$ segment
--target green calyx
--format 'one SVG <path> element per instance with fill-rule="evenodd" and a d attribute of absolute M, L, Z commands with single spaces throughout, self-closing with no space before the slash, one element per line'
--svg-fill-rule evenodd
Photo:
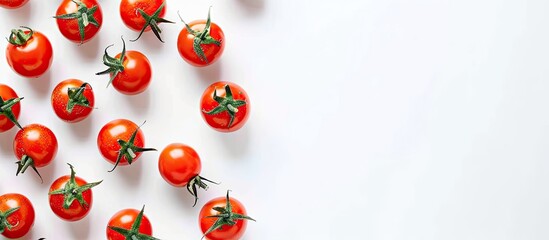
<path fill-rule="evenodd" d="M 162 42 L 164 42 L 161 38 L 160 36 L 161 30 L 158 24 L 163 23 L 174 23 L 174 22 L 167 20 L 163 18 L 159 17 L 160 13 L 164 7 L 165 6 L 165 2 L 151 15 L 149 15 L 142 10 L 143 9 L 138 9 L 139 12 L 145 20 L 145 24 L 141 30 L 137 38 L 129 41 L 134 42 L 138 40 L 142 35 L 146 29 L 146 28 L 150 26 L 152 31 L 158 39 Z"/>
<path fill-rule="evenodd" d="M 126 240 L 161 240 L 159 239 L 154 237 L 139 233 L 139 229 L 143 217 L 144 209 L 145 206 L 143 206 L 140 212 L 132 225 L 131 229 L 126 229 L 118 227 L 110 226 L 108 226 L 108 228 L 124 236 Z"/>
<path fill-rule="evenodd" d="M 144 148 L 138 147 L 134 145 L 135 138 L 138 132 L 141 127 L 145 122 L 135 130 L 128 141 L 125 141 L 121 139 L 118 139 L 117 141 L 121 148 L 120 149 L 116 160 L 115 165 L 112 170 L 108 171 L 110 172 L 114 171 L 122 159 L 124 157 L 128 163 L 128 164 L 132 164 L 134 159 L 137 157 L 136 153 L 144 152 L 149 151 L 157 151 L 156 149 L 152 148 Z"/>
<path fill-rule="evenodd" d="M 16 46 L 21 46 L 26 44 L 30 39 L 33 35 L 34 33 L 32 29 L 24 26 L 19 27 L 24 29 L 12 29 L 9 37 L 7 38 L 6 38 L 9 43 Z M 25 33 L 25 29 L 29 31 L 29 33 Z"/>
<path fill-rule="evenodd" d="M 88 207 L 89 205 L 83 198 L 82 193 L 100 184 L 102 181 L 90 183 L 80 186 L 77 185 L 75 178 L 75 172 L 73 166 L 67 162 L 71 170 L 71 174 L 70 179 L 65 185 L 63 189 L 56 190 L 48 193 L 50 195 L 63 194 L 64 196 L 63 209 L 69 209 L 74 200 L 78 201 L 82 207 Z"/>
<path fill-rule="evenodd" d="M 14 207 L 16 208 L 12 208 L 4 212 L 0 212 L 0 234 L 1 234 L 5 231 L 6 227 L 9 231 L 10 230 L 14 227 L 17 226 L 18 222 L 14 225 L 10 224 L 8 220 L 7 219 L 10 215 L 17 211 L 21 207 Z"/>
<path fill-rule="evenodd" d="M 220 47 L 221 43 L 221 42 L 215 39 L 210 35 L 211 21 L 210 15 L 211 7 L 210 7 L 205 27 L 202 31 L 196 31 L 190 28 L 190 27 L 182 18 L 179 14 L 178 12 L 178 14 L 181 20 L 185 25 L 186 28 L 188 32 L 195 36 L 194 40 L 193 41 L 193 49 L 195 53 L 201 60 L 207 63 L 208 63 L 208 60 L 206 56 L 202 47 L 203 44 L 214 44 Z"/>
<path fill-rule="evenodd" d="M 81 38 L 80 44 L 82 44 L 85 38 L 85 27 L 91 24 L 98 28 L 101 27 L 93 15 L 97 10 L 99 6 L 95 5 L 89 8 L 83 3 L 79 0 L 70 0 L 78 5 L 77 11 L 73 13 L 66 14 L 55 16 L 53 17 L 55 18 L 68 20 L 75 19 L 78 21 L 79 32 L 80 34 L 80 40 Z"/>
<path fill-rule="evenodd" d="M 193 208 L 196 204 L 198 199 L 197 191 L 197 187 L 205 190 L 209 189 L 208 188 L 207 184 L 203 181 L 206 181 L 210 183 L 216 184 L 218 185 L 219 183 L 214 182 L 198 175 L 197 175 L 190 180 L 186 186 L 186 187 L 188 191 L 195 199 L 193 206 Z"/>
<path fill-rule="evenodd" d="M 42 183 L 43 183 L 43 180 L 40 174 L 35 166 L 34 161 L 32 158 L 27 155 L 23 155 L 20 161 L 15 162 L 18 166 L 16 174 L 17 177 L 19 173 L 25 173 L 29 166 L 30 167 L 35 171 L 40 178 Z"/>
<path fill-rule="evenodd" d="M 125 42 L 123 38 L 124 37 L 121 37 L 123 44 L 123 49 L 119 58 L 118 59 L 110 56 L 107 51 L 108 49 L 114 45 L 110 45 L 106 48 L 105 49 L 103 57 L 103 63 L 109 68 L 101 72 L 96 73 L 96 75 L 111 74 L 111 77 L 107 85 L 107 87 L 111 84 L 114 79 L 119 73 L 124 71 L 124 67 L 123 64 L 125 56 L 126 51 Z"/>
<path fill-rule="evenodd" d="M 226 197 L 226 204 L 225 208 L 221 207 L 214 207 L 213 209 L 218 212 L 218 215 L 206 216 L 206 218 L 217 218 L 214 224 L 206 231 L 202 237 L 202 239 L 207 235 L 212 232 L 216 230 L 221 228 L 226 225 L 232 226 L 236 224 L 237 221 L 242 220 L 248 220 L 257 221 L 252 218 L 248 216 L 232 212 L 232 207 L 230 201 L 229 194 L 230 190 L 228 190 Z"/>
<path fill-rule="evenodd" d="M 79 105 L 84 107 L 91 108 L 89 101 L 83 94 L 86 88 L 89 84 L 85 83 L 80 86 L 81 87 L 75 88 L 68 88 L 68 96 L 69 98 L 66 109 L 70 115 L 70 112 L 71 114 L 74 107 L 74 106 Z"/>
<path fill-rule="evenodd" d="M 21 125 L 18 122 L 11 108 L 25 98 L 22 97 L 20 98 L 15 98 L 4 100 L 0 95 L 0 115 L 4 115 L 20 129 L 22 129 Z"/>
<path fill-rule="evenodd" d="M 217 96 L 217 89 L 215 89 L 213 94 L 213 98 L 219 105 L 213 109 L 209 111 L 202 109 L 205 114 L 212 115 L 219 114 L 223 112 L 228 112 L 231 118 L 227 128 L 231 127 L 234 120 L 235 116 L 238 111 L 238 108 L 247 104 L 245 100 L 234 100 L 232 92 L 230 87 L 227 83 L 224 88 L 225 88 L 226 96 L 224 97 Z"/>

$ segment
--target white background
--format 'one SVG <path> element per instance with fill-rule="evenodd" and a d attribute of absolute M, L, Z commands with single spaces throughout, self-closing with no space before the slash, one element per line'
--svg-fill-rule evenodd
<path fill-rule="evenodd" d="M 246 205 L 250 215 L 259 221 L 249 223 L 245 239 L 415 239 L 419 240 L 440 239 L 549 239 L 549 110 L 549 29 L 548 0 L 478 0 L 294 1 L 284 0 L 168 1 L 167 19 L 177 20 L 177 9 L 187 21 L 206 17 L 208 6 L 213 5 L 212 17 L 225 31 L 227 45 L 221 61 L 207 68 L 194 68 L 183 62 L 176 50 L 176 38 L 183 24 L 163 25 L 165 44 L 160 44 L 150 32 L 136 43 L 129 43 L 127 48 L 140 50 L 148 56 L 154 68 L 152 84 L 146 92 L 134 97 L 125 96 L 110 88 L 106 89 L 107 77 L 93 74 L 104 69 L 101 61 L 102 49 L 113 42 L 112 55 L 120 51 L 120 33 L 129 39 L 137 35 L 124 26 L 118 14 L 118 1 L 102 1 L 104 22 L 99 36 L 80 47 L 61 37 L 53 18 L 57 5 L 48 1 L 33 0 L 23 9 L 11 11 L 0 9 L 0 32 L 7 37 L 11 28 L 26 25 L 46 34 L 54 46 L 55 58 L 49 73 L 38 79 L 25 79 L 16 75 L 4 61 L 0 61 L 1 82 L 9 84 L 24 98 L 20 123 L 44 123 L 56 133 L 60 145 L 57 157 L 52 165 L 42 169 L 44 185 L 31 171 L 16 178 L 12 145 L 15 129 L 0 135 L 0 193 L 19 192 L 28 196 L 36 207 L 37 219 L 30 239 L 104 239 L 107 220 L 119 209 L 146 206 L 145 212 L 152 222 L 155 236 L 164 239 L 200 239 L 197 213 L 207 200 L 224 194 L 227 189 Z M 185 190 L 171 187 L 160 176 L 157 166 L 158 153 L 146 153 L 131 167 L 120 167 L 113 173 L 106 173 L 113 166 L 102 159 L 96 145 L 96 134 L 104 124 L 116 118 L 128 118 L 138 123 L 148 120 L 143 128 L 147 146 L 161 149 L 173 141 L 189 144 L 197 150 L 203 161 L 203 176 L 223 182 L 202 194 L 197 207 L 192 208 L 192 199 Z M 216 80 L 234 81 L 246 89 L 252 101 L 252 114 L 246 126 L 236 133 L 224 134 L 213 131 L 201 119 L 198 105 L 203 89 Z M 104 183 L 94 189 L 95 202 L 91 213 L 81 222 L 67 223 L 56 217 L 47 205 L 47 190 L 54 179 L 69 172 L 65 162 L 74 163 L 78 175 L 90 181 L 104 179 Z M 90 82 L 95 89 L 97 109 L 89 119 L 77 124 L 66 124 L 56 117 L 50 106 L 50 94 L 56 83 L 68 78 L 77 78 Z M 0 41 L 0 48 L 4 48 L 7 41 Z"/>

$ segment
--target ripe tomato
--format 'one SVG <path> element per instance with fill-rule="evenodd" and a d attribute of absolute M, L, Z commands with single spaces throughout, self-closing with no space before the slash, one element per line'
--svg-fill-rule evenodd
<path fill-rule="evenodd" d="M 82 44 L 90 40 L 97 34 L 101 27 L 103 18 L 101 8 L 99 4 L 96 0 L 63 0 L 57 10 L 55 18 L 59 29 L 63 36 L 73 42 Z"/>
<path fill-rule="evenodd" d="M 85 217 L 89 212 L 92 206 L 93 200 L 92 192 L 91 188 L 99 185 L 102 181 L 92 183 L 88 183 L 82 178 L 75 176 L 75 172 L 72 165 L 68 164 L 71 170 L 71 175 L 62 176 L 53 182 L 49 191 L 49 203 L 52 210 L 58 217 L 68 221 L 76 221 Z"/>
<path fill-rule="evenodd" d="M 22 128 L 17 121 L 20 114 L 20 108 L 21 110 L 20 101 L 24 98 L 19 98 L 15 91 L 10 87 L 6 85 L 0 83 L 0 133 L 7 131 L 16 125 L 21 129 Z"/>
<path fill-rule="evenodd" d="M 74 122 L 78 122 L 84 119 L 90 115 L 94 106 L 94 94 L 90 85 L 77 79 L 69 79 L 59 83 L 52 92 L 51 101 L 54 111 L 58 117 L 67 122 L 73 123 Z"/>
<path fill-rule="evenodd" d="M 208 16 L 206 20 L 198 20 L 191 22 L 188 24 L 181 19 L 184 22 L 185 26 L 180 32 L 177 43 L 178 50 L 180 55 L 185 61 L 194 66 L 201 67 L 207 66 L 213 63 L 219 59 L 223 52 L 225 45 L 225 39 L 224 34 L 221 28 L 210 20 L 210 12 L 208 12 Z"/>
<path fill-rule="evenodd" d="M 31 124 L 18 131 L 14 139 L 13 148 L 16 156 L 20 161 L 17 162 L 18 165 L 17 174 L 25 172 L 28 167 L 31 167 L 39 176 L 42 179 L 37 169 L 38 168 L 46 166 L 52 162 L 56 155 L 58 148 L 57 138 L 51 130 L 44 126 L 39 124 Z"/>
<path fill-rule="evenodd" d="M 138 51 L 126 51 L 124 39 L 123 42 L 123 50 L 113 58 L 107 54 L 107 50 L 110 46 L 105 49 L 105 53 L 103 59 L 104 64 L 109 67 L 107 70 L 97 73 L 95 75 L 110 74 L 111 77 L 107 86 L 112 82 L 113 85 L 117 91 L 127 95 L 135 95 L 141 93 L 146 90 L 150 83 L 152 75 L 152 70 L 151 65 L 147 57 Z"/>
<path fill-rule="evenodd" d="M 9 43 L 6 50 L 6 56 L 8 64 L 15 72 L 24 77 L 28 77 L 37 78 L 46 72 L 50 67 L 53 57 L 53 51 L 51 43 L 46 36 L 41 33 L 25 27 L 24 28 L 28 30 L 16 29 L 12 29 L 8 41 Z"/>
<path fill-rule="evenodd" d="M 156 238 L 152 237 L 152 227 L 150 222 L 148 218 L 143 214 L 144 210 L 144 205 L 141 211 L 134 209 L 125 209 L 118 212 L 110 219 L 108 224 L 106 233 L 108 240 L 116 240 L 137 239 L 152 240 L 156 240 Z"/>
<path fill-rule="evenodd" d="M 227 191 L 226 197 L 219 197 L 211 200 L 204 205 L 199 214 L 199 223 L 201 230 L 206 238 L 210 240 L 236 240 L 240 239 L 246 230 L 247 222 L 246 220 L 256 221 L 248 216 L 242 203 L 236 199 L 229 196 L 229 191 Z"/>
<path fill-rule="evenodd" d="M 6 8 L 9 9 L 13 9 L 21 7 L 26 4 L 29 0 L 0 0 L 0 7 Z"/>
<path fill-rule="evenodd" d="M 108 161 L 116 165 L 108 172 L 112 172 L 119 165 L 126 165 L 131 164 L 138 159 L 142 152 L 149 151 L 156 151 L 156 149 L 150 148 L 143 148 L 145 139 L 140 127 L 131 121 L 124 119 L 117 119 L 106 124 L 100 131 L 98 135 L 97 142 L 98 147 L 103 157 Z"/>
<path fill-rule="evenodd" d="M 162 42 L 163 42 L 160 36 L 161 30 L 158 25 L 161 23 L 175 23 L 165 19 L 163 17 L 166 11 L 165 6 L 165 0 L 122 0 L 120 3 L 120 15 L 125 25 L 129 28 L 135 31 L 140 31 L 139 35 L 136 39 L 130 41 L 137 41 L 144 32 L 152 30 L 156 37 Z"/>
<path fill-rule="evenodd" d="M 20 238 L 24 236 L 29 232 L 32 227 L 34 223 L 35 217 L 35 212 L 32 204 L 28 198 L 20 194 L 14 193 L 9 193 L 0 196 L 0 233 L 4 236 L 12 239 L 16 238 Z"/>
<path fill-rule="evenodd" d="M 227 82 L 216 82 L 209 86 L 204 92 L 201 99 L 201 110 L 203 119 L 214 129 L 221 132 L 232 132 L 241 128 L 246 122 L 249 116 L 250 106 L 247 93 L 239 86 L 233 83 Z"/>
<path fill-rule="evenodd" d="M 199 176 L 201 169 L 201 162 L 200 158 L 194 149 L 187 145 L 179 143 L 174 143 L 169 145 L 161 152 L 158 165 L 161 176 L 170 184 L 176 187 L 182 187 L 186 186 L 187 190 L 195 197 L 195 201 L 193 207 L 196 203 L 198 198 L 197 193 L 197 187 L 207 190 L 208 187 L 204 181 L 216 184 L 216 183 L 200 176 Z"/>

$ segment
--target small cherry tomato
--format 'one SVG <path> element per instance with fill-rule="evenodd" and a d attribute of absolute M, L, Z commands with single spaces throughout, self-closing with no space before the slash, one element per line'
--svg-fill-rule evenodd
<path fill-rule="evenodd" d="M 156 37 L 162 42 L 163 42 L 160 36 L 161 30 L 158 25 L 161 23 L 175 23 L 163 18 L 166 11 L 165 4 L 166 4 L 165 0 L 122 0 L 120 3 L 120 15 L 125 25 L 129 28 L 135 31 L 140 31 L 139 35 L 136 39 L 130 41 L 137 41 L 144 32 L 152 30 Z"/>
<path fill-rule="evenodd" d="M 9 43 L 6 50 L 6 56 L 9 66 L 18 74 L 24 77 L 33 78 L 39 77 L 46 72 L 49 68 L 53 59 L 53 51 L 51 43 L 46 36 L 39 32 L 26 27 L 22 27 L 27 30 L 17 29 L 12 29 L 8 41 Z"/>
<path fill-rule="evenodd" d="M 120 92 L 127 95 L 135 95 L 141 93 L 147 89 L 150 83 L 152 76 L 152 70 L 151 65 L 147 57 L 140 52 L 136 51 L 126 51 L 124 39 L 123 42 L 123 49 L 121 53 L 117 54 L 114 58 L 108 55 L 107 49 L 113 45 L 106 47 L 103 59 L 104 64 L 109 67 L 107 70 L 97 73 L 95 75 L 110 74 L 109 86 L 111 81 L 115 89 Z"/>
<path fill-rule="evenodd" d="M 4 236 L 11 239 L 20 238 L 26 235 L 33 226 L 35 218 L 35 212 L 32 204 L 28 198 L 20 194 L 14 193 L 0 195 L 0 233 Z"/>
<path fill-rule="evenodd" d="M 52 210 L 57 216 L 66 221 L 77 221 L 85 217 L 89 212 L 93 204 L 92 188 L 100 184 L 103 181 L 88 183 L 82 178 L 75 176 L 75 172 L 72 165 L 68 164 L 71 170 L 71 175 L 62 176 L 53 182 L 49 191 L 49 203 Z"/>
<path fill-rule="evenodd" d="M 53 132 L 45 126 L 38 124 L 31 124 L 18 131 L 15 137 L 13 145 L 13 149 L 16 156 L 19 161 L 16 163 L 18 164 L 17 175 L 20 173 L 24 173 L 28 167 L 31 167 L 39 176 L 42 179 L 37 169 L 49 165 L 55 157 L 58 149 L 58 144 L 57 139 Z"/>
<path fill-rule="evenodd" d="M 184 22 L 185 26 L 180 32 L 178 38 L 177 45 L 180 56 L 187 62 L 192 65 L 198 67 L 202 67 L 207 66 L 217 61 L 222 55 L 225 45 L 225 37 L 221 28 L 210 20 L 210 12 L 208 12 L 208 16 L 206 20 L 197 20 L 186 24 L 181 17 L 181 21 Z"/>
<path fill-rule="evenodd" d="M 111 218 L 108 223 L 106 232 L 108 240 L 118 240 L 135 239 L 158 240 L 152 237 L 152 227 L 150 222 L 148 218 L 143 214 L 144 210 L 144 205 L 141 211 L 134 209 L 125 209 L 118 212 L 113 216 Z"/>
<path fill-rule="evenodd" d="M 21 7 L 26 4 L 29 0 L 0 0 L 0 7 L 6 8 L 9 9 L 15 9 Z"/>
<path fill-rule="evenodd" d="M 241 128 L 246 122 L 249 116 L 250 106 L 248 95 L 241 87 L 233 83 L 227 82 L 216 82 L 209 86 L 204 92 L 201 99 L 201 106 L 200 104 L 203 119 L 214 129 L 221 132 L 232 132 Z"/>
<path fill-rule="evenodd" d="M 68 79 L 59 83 L 52 92 L 51 101 L 52 106 L 57 116 L 64 121 L 72 123 L 81 121 L 90 115 L 94 106 L 94 92 L 89 84 L 77 79 Z"/>
<path fill-rule="evenodd" d="M 73 42 L 82 44 L 90 40 L 97 34 L 101 27 L 103 18 L 101 8 L 99 4 L 96 0 L 62 0 L 62 1 L 57 10 L 55 18 L 59 29 L 64 37 Z"/>
<path fill-rule="evenodd" d="M 23 98 L 19 98 L 15 91 L 7 85 L 0 83 L 0 133 L 5 132 L 12 128 L 13 126 L 17 125 L 20 129 L 22 128 L 17 120 L 20 114 L 21 105 L 20 102 Z"/>
<path fill-rule="evenodd" d="M 153 148 L 143 148 L 145 140 L 143 133 L 138 125 L 129 120 L 123 119 L 117 119 L 106 124 L 100 131 L 98 135 L 97 142 L 98 147 L 103 157 L 109 162 L 115 165 L 109 172 L 112 172 L 119 165 L 127 165 L 131 164 L 139 158 L 142 152 L 151 151 L 157 151 Z"/>
<path fill-rule="evenodd" d="M 245 231 L 247 226 L 247 220 L 256 221 L 248 216 L 242 203 L 236 199 L 229 196 L 229 191 L 227 191 L 226 197 L 219 197 L 211 200 L 204 205 L 199 214 L 199 225 L 205 237 L 210 240 L 237 240 L 241 238 Z"/>

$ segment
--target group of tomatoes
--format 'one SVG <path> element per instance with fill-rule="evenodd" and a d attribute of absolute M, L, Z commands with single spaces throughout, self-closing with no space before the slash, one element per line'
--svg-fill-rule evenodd
<path fill-rule="evenodd" d="M 39 124 L 30 124 L 23 127 L 18 122 L 22 100 L 12 88 L 0 83 L 0 134 L 16 126 L 20 129 L 13 140 L 13 149 L 17 160 L 17 176 L 30 168 L 40 176 L 38 169 L 48 165 L 54 160 L 58 149 L 58 142 L 54 133 L 47 127 Z M 200 112 L 205 122 L 217 131 L 230 132 L 240 129 L 248 119 L 250 108 L 248 96 L 240 86 L 230 82 L 216 82 L 207 88 L 201 98 Z M 29 27 L 11 30 L 5 57 L 10 67 L 22 77 L 36 78 L 48 71 L 53 59 L 53 48 L 47 36 Z M 145 147 L 145 138 L 140 126 L 127 119 L 116 119 L 104 125 L 97 136 L 97 145 L 102 156 L 114 165 L 110 173 L 119 165 L 131 165 L 144 152 L 157 150 Z M 207 19 L 185 23 L 178 37 L 177 48 L 182 58 L 189 64 L 199 67 L 208 66 L 219 59 L 225 47 L 225 41 L 222 29 L 211 21 L 209 12 Z M 198 195 L 197 188 L 207 189 L 207 183 L 216 183 L 199 175 L 201 171 L 201 158 L 191 146 L 173 142 L 161 151 L 158 163 L 159 171 L 164 180 L 175 187 L 185 187 L 195 199 L 193 207 L 197 203 Z M 213 199 L 205 204 L 199 213 L 199 224 L 205 238 L 215 240 L 237 240 L 244 234 L 247 220 L 254 220 L 248 216 L 242 203 L 231 197 L 228 190 L 226 196 Z M 108 86 L 112 84 L 118 92 L 128 95 L 138 94 L 146 90 L 152 78 L 151 64 L 145 55 L 135 50 L 126 51 L 125 42 L 122 38 L 123 47 L 121 52 L 113 57 L 105 50 L 103 62 L 108 68 L 96 75 L 109 74 Z M 70 175 L 62 176 L 53 182 L 49 190 L 49 202 L 53 213 L 67 221 L 79 221 L 89 213 L 93 202 L 92 188 L 99 185 L 101 181 L 89 183 L 76 175 L 73 166 L 69 164 Z M 103 22 L 101 7 L 97 0 L 62 0 L 54 16 L 61 34 L 70 41 L 83 45 L 99 33 Z M 94 111 L 94 91 L 89 83 L 76 79 L 67 79 L 57 84 L 51 95 L 51 103 L 54 111 L 59 118 L 68 123 L 80 122 Z M 133 41 L 137 41 L 143 33 L 151 31 L 162 43 L 160 23 L 175 23 L 164 18 L 166 0 L 121 0 L 120 5 L 120 15 L 125 25 L 140 33 Z M 35 213 L 31 201 L 21 194 L 9 193 L 0 196 L 0 233 L 8 238 L 17 238 L 27 235 L 34 223 Z M 106 233 L 108 239 L 153 239 L 151 223 L 145 215 L 143 206 L 141 210 L 125 209 L 113 215 L 107 224 Z M 9 9 L 19 8 L 30 0 L 0 0 L 0 6 Z"/>

